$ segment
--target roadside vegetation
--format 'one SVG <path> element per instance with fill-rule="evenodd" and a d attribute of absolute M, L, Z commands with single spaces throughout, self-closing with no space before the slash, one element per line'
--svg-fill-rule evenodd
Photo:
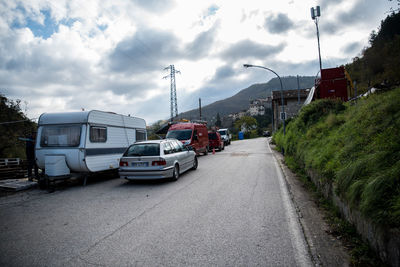
<path fill-rule="evenodd" d="M 361 99 L 355 104 L 326 99 L 316 101 L 303 108 L 298 116 L 287 125 L 285 137 L 281 129 L 273 138 L 279 148 L 284 148 L 286 155 L 296 165 L 307 170 L 312 170 L 325 179 L 325 183 L 331 183 L 335 186 L 337 193 L 351 205 L 361 211 L 363 215 L 380 224 L 395 227 L 400 227 L 400 107 L 400 88 L 391 91 L 374 95 Z"/>
<path fill-rule="evenodd" d="M 302 169 L 294 160 L 292 156 L 285 156 L 285 164 L 292 170 L 311 194 L 315 202 L 322 212 L 325 220 L 329 227 L 328 233 L 334 237 L 341 240 L 343 245 L 348 249 L 350 256 L 350 262 L 351 266 L 387 266 L 379 258 L 376 254 L 362 238 L 357 232 L 356 227 L 342 217 L 340 211 L 331 200 L 326 199 L 325 197 L 308 177 L 303 167 Z"/>

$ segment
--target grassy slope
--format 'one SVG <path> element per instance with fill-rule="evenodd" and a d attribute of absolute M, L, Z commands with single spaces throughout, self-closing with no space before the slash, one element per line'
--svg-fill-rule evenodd
<path fill-rule="evenodd" d="M 274 135 L 274 139 L 277 144 L 284 147 L 287 155 L 299 166 L 316 171 L 328 182 L 333 183 L 341 197 L 376 222 L 394 227 L 400 227 L 400 88 L 386 93 L 376 94 L 358 101 L 357 104 L 343 103 L 332 100 L 322 100 L 316 101 L 302 109 L 298 117 L 288 124 L 285 138 L 281 131 Z"/>

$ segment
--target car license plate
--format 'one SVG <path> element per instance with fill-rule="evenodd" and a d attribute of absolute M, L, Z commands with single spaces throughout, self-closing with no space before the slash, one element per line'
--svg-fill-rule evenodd
<path fill-rule="evenodd" d="M 148 162 L 133 162 L 132 165 L 134 167 L 148 167 Z"/>

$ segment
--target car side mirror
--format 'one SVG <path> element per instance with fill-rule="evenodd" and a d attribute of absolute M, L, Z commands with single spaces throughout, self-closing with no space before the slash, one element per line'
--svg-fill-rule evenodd
<path fill-rule="evenodd" d="M 186 148 L 188 151 L 193 151 L 193 147 L 189 145 L 187 145 Z"/>
<path fill-rule="evenodd" d="M 164 150 L 164 154 L 167 154 L 165 155 L 170 154 L 170 151 L 166 150 Z"/>

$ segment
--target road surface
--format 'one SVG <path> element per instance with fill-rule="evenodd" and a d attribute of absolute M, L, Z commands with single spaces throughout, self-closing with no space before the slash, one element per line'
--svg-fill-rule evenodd
<path fill-rule="evenodd" d="M 307 266 L 312 265 L 297 216 L 289 197 L 284 179 L 265 138 L 233 142 L 224 151 L 199 157 L 199 166 L 197 170 L 184 173 L 177 182 L 163 181 L 131 183 L 122 179 L 111 179 L 88 183 L 86 187 L 74 185 L 63 187 L 52 193 L 35 189 L 0 198 L 0 266 L 88 266 L 92 265 L 109 266 Z"/>

